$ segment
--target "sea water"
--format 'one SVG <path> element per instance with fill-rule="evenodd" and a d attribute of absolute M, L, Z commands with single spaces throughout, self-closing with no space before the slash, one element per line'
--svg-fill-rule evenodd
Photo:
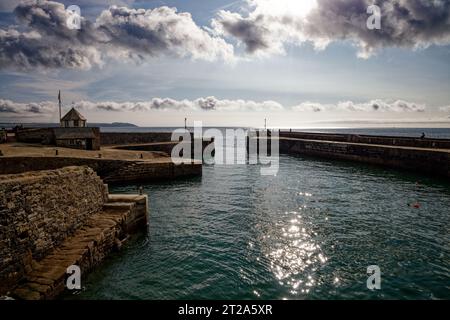
<path fill-rule="evenodd" d="M 204 166 L 203 177 L 142 185 L 149 198 L 149 228 L 131 239 L 120 252 L 112 255 L 82 283 L 84 290 L 78 295 L 67 294 L 64 298 L 87 299 L 450 299 L 450 183 L 446 180 L 360 164 L 281 155 L 278 176 L 261 176 L 258 165 Z M 378 265 L 381 271 L 381 290 L 367 289 L 367 268 L 371 265 Z M 111 187 L 111 193 L 137 193 L 139 184 Z"/>

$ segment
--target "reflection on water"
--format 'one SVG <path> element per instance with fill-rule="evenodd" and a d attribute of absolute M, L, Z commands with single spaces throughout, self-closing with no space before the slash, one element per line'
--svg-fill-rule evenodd
<path fill-rule="evenodd" d="M 276 224 L 264 232 L 259 240 L 265 255 L 270 262 L 270 268 L 280 285 L 288 287 L 292 295 L 296 295 L 298 292 L 307 293 L 315 284 L 314 274 L 320 264 L 326 263 L 327 259 L 314 239 L 315 234 L 302 219 L 302 216 L 297 212 L 285 212 L 279 219 Z"/>
<path fill-rule="evenodd" d="M 449 223 L 450 185 L 435 179 L 360 165 L 290 157 L 281 157 L 279 174 L 275 176 L 260 176 L 259 166 L 205 166 L 202 178 L 143 186 L 150 198 L 150 226 L 148 232 L 127 244 L 124 250 L 113 256 L 84 282 L 85 290 L 78 296 L 66 298 L 173 299 L 359 299 L 384 298 L 417 299 L 450 298 L 450 228 Z M 372 292 L 366 288 L 367 265 L 379 265 L 382 272 L 382 290 Z M 111 188 L 112 192 L 136 192 L 138 185 Z M 410 203 L 421 203 L 419 208 L 411 207 Z"/>

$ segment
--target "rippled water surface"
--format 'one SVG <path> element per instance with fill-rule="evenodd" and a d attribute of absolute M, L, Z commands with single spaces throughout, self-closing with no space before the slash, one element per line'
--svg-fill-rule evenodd
<path fill-rule="evenodd" d="M 410 299 L 450 298 L 450 184 L 435 179 L 355 164 L 282 156 L 277 177 L 260 176 L 260 166 L 204 166 L 202 178 L 144 185 L 145 191 L 149 194 L 150 224 L 148 231 L 130 241 L 122 251 L 113 255 L 83 283 L 85 290 L 79 295 L 66 298 L 101 299 L 351 299 L 393 298 Z M 368 265 L 378 265 L 382 272 L 381 290 L 372 293 L 366 286 Z M 136 193 L 137 185 L 110 188 L 113 193 Z"/>

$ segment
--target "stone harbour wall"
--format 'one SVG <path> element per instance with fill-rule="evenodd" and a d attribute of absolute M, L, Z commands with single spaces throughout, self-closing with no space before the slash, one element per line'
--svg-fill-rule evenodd
<path fill-rule="evenodd" d="M 90 167 L 66 167 L 57 170 L 28 172 L 14 175 L 0 175 L 0 184 L 0 294 L 4 293 L 10 286 L 20 280 L 25 274 L 31 270 L 32 261 L 38 261 L 59 245 L 69 236 L 85 224 L 90 217 L 101 210 L 107 198 L 107 189 L 102 181 Z"/>
<path fill-rule="evenodd" d="M 159 143 L 135 144 L 119 145 L 114 147 L 115 149 L 124 150 L 142 151 L 163 152 L 170 156 L 172 152 L 173 148 L 179 144 L 179 142 L 157 142 Z M 207 146 L 211 145 L 215 146 L 213 139 L 195 139 L 193 144 L 191 142 L 191 157 L 195 159 L 195 147 L 198 145 L 201 149 L 202 155 L 198 160 L 202 160 L 203 152 Z M 215 151 L 213 147 L 213 152 Z"/>
<path fill-rule="evenodd" d="M 50 145 L 55 144 L 55 136 L 54 132 L 52 128 L 30 128 L 28 129 L 22 129 L 17 131 L 15 135 L 17 141 L 25 143 L 40 143 L 46 145 Z"/>
<path fill-rule="evenodd" d="M 135 232 L 147 226 L 147 215 L 148 199 L 146 195 L 128 195 L 108 195 L 108 202 L 104 206 L 102 211 L 89 217 L 85 225 L 68 238 L 59 246 L 43 259 L 33 263 L 32 270 L 26 274 L 25 279 L 17 284 L 11 291 L 11 296 L 16 299 L 32 300 L 55 299 L 66 290 L 67 267 L 73 265 L 80 266 L 82 283 L 88 273 L 101 264 L 104 259 L 112 252 L 120 249 L 129 237 L 131 232 Z"/>
<path fill-rule="evenodd" d="M 422 139 L 413 137 L 402 137 L 366 135 L 348 134 L 319 133 L 301 132 L 297 132 L 279 131 L 280 138 L 292 138 L 314 140 L 345 142 L 367 144 L 373 144 L 395 146 L 403 146 L 421 148 L 435 148 L 450 149 L 450 139 L 436 139 L 426 138 Z"/>
<path fill-rule="evenodd" d="M 171 179 L 194 176 L 201 176 L 202 172 L 202 164 L 198 161 L 191 163 L 176 165 L 170 161 L 154 162 L 144 161 L 120 160 L 88 158 L 76 158 L 55 156 L 53 157 L 0 157 L 0 174 L 13 174 L 39 170 L 50 170 L 57 169 L 68 166 L 87 166 L 91 168 L 107 183 L 114 183 L 138 181 L 152 181 L 164 179 Z"/>
<path fill-rule="evenodd" d="M 98 175 L 103 176 L 111 172 L 127 165 L 131 162 L 129 161 L 121 160 L 86 158 L 65 157 L 55 156 L 52 157 L 48 156 L 33 157 L 33 156 L 16 156 L 12 157 L 0 157 L 0 174 L 13 174 L 31 171 L 50 170 L 62 168 L 68 166 L 88 166 L 98 173 Z"/>
<path fill-rule="evenodd" d="M 100 135 L 101 145 L 125 145 L 140 144 L 163 143 L 172 142 L 172 132 L 128 132 L 124 133 L 110 132 L 101 132 Z M 190 132 L 191 136 L 191 140 L 194 140 L 194 136 L 193 132 Z M 204 139 L 209 144 L 211 139 Z"/>
<path fill-rule="evenodd" d="M 171 141 L 172 132 L 146 132 L 140 133 L 136 132 L 130 133 L 103 132 L 100 133 L 100 134 L 101 145 L 111 145 L 134 144 L 148 143 L 163 142 L 167 142 Z"/>
<path fill-rule="evenodd" d="M 280 149 L 280 153 L 314 156 L 330 159 L 345 160 L 367 163 L 382 166 L 413 171 L 450 178 L 450 152 L 445 150 L 435 150 L 415 148 L 386 146 L 363 144 L 322 141 L 317 141 L 297 139 L 289 139 L 281 138 L 279 143 Z"/>
<path fill-rule="evenodd" d="M 154 181 L 168 179 L 170 180 L 183 177 L 202 176 L 202 163 L 198 161 L 177 165 L 171 162 L 156 163 L 136 162 L 131 164 L 116 171 L 109 175 L 104 177 L 104 181 L 108 183 L 118 183 L 139 182 Z"/>

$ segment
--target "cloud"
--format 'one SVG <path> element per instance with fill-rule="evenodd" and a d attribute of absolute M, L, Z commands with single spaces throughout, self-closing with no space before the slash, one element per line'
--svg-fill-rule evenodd
<path fill-rule="evenodd" d="M 222 35 L 231 35 L 240 41 L 245 44 L 245 48 L 247 52 L 252 54 L 259 51 L 282 52 L 282 43 L 279 38 L 277 41 L 274 25 L 267 22 L 267 18 L 263 16 L 259 16 L 254 18 L 250 17 L 244 18 L 240 14 L 221 10 L 218 14 L 217 18 L 213 19 L 212 24 L 215 30 Z M 283 39 L 287 42 L 287 37 Z"/>
<path fill-rule="evenodd" d="M 95 7 L 115 5 L 128 6 L 132 5 L 136 1 L 132 0 L 74 0 L 63 0 L 59 1 L 67 6 L 75 4 L 83 8 L 83 9 L 91 7 Z M 2 0 L 0 3 L 0 12 L 11 12 L 23 1 L 19 0 Z"/>
<path fill-rule="evenodd" d="M 283 110 L 283 106 L 277 102 L 271 101 L 256 102 L 249 100 L 220 100 L 214 97 L 207 97 L 193 100 L 178 100 L 167 98 L 154 98 L 149 101 L 137 102 L 115 102 L 111 101 L 99 102 L 81 101 L 72 103 L 70 106 L 82 111 L 129 112 L 143 112 L 155 110 L 166 111 L 240 111 L 272 111 Z M 19 103 L 8 100 L 0 99 L 0 113 L 11 113 L 20 115 L 39 114 L 52 114 L 56 112 L 58 107 L 57 103 L 48 101 L 43 102 Z"/>
<path fill-rule="evenodd" d="M 450 45 L 450 0 L 303 0 L 299 1 L 285 0 L 246 0 L 248 13 L 219 10 L 210 27 L 199 27 L 188 12 L 177 12 L 177 9 L 164 6 L 151 9 L 134 9 L 114 5 L 101 11 L 99 15 L 91 21 L 81 16 L 81 30 L 70 30 L 66 24 L 70 14 L 64 8 L 70 1 L 57 2 L 53 1 L 27 0 L 15 7 L 18 1 L 5 0 L 0 6 L 0 10 L 13 10 L 20 25 L 0 29 L 0 69 L 8 68 L 21 70 L 57 68 L 88 69 L 105 64 L 109 59 L 140 62 L 153 57 L 168 56 L 214 61 L 232 62 L 236 59 L 233 46 L 224 39 L 231 38 L 243 44 L 248 55 L 261 55 L 284 54 L 286 46 L 311 43 L 318 49 L 323 49 L 330 43 L 336 41 L 350 41 L 358 47 L 358 56 L 366 58 L 385 47 L 425 48 L 431 45 Z M 375 3 L 380 6 L 382 15 L 381 30 L 369 30 L 366 26 L 368 6 Z M 93 7 L 98 8 L 110 4 L 129 5 L 134 4 L 134 0 L 118 0 L 114 1 L 94 0 L 87 8 Z M 89 1 L 82 0 L 81 4 Z"/>
<path fill-rule="evenodd" d="M 355 103 L 351 101 L 346 101 L 335 104 L 323 104 L 312 102 L 304 102 L 291 108 L 295 111 L 310 112 L 334 111 L 361 112 L 423 112 L 426 110 L 426 106 L 422 104 L 418 104 L 401 100 L 397 100 L 392 102 L 388 102 L 383 100 L 378 99 L 363 103 Z"/>
<path fill-rule="evenodd" d="M 208 31 L 196 25 L 189 13 L 178 13 L 176 8 L 162 7 L 147 10 L 113 6 L 103 10 L 94 23 L 82 17 L 80 30 L 74 30 L 67 27 L 67 22 L 70 17 L 63 4 L 52 1 L 34 1 L 25 1 L 13 10 L 18 20 L 22 24 L 23 28 L 11 27 L 6 30 L 0 29 L 0 68 L 30 69 L 35 68 L 62 68 L 89 69 L 95 66 L 101 66 L 107 58 L 141 61 L 147 58 L 164 55 L 212 61 L 220 59 L 230 62 L 234 57 L 232 45 L 226 43 L 222 38 L 211 35 Z"/>
<path fill-rule="evenodd" d="M 251 100 L 238 100 L 219 99 L 212 97 L 203 97 L 193 100 L 177 100 L 169 98 L 154 98 L 148 101 L 136 102 L 121 102 L 107 101 L 101 102 L 81 101 L 75 102 L 64 108 L 73 107 L 81 111 L 125 112 L 147 112 L 156 110 L 163 111 L 203 111 L 207 112 L 222 111 L 229 111 L 236 112 L 243 111 L 270 112 L 290 110 L 300 112 L 330 112 L 334 111 L 341 112 L 422 112 L 426 110 L 426 106 L 400 100 L 389 102 L 381 100 L 374 100 L 364 103 L 355 103 L 351 101 L 341 102 L 334 104 L 324 104 L 313 102 L 304 102 L 298 105 L 286 107 L 279 103 L 274 101 L 265 101 L 259 102 Z M 0 113 L 9 113 L 19 115 L 48 115 L 55 114 L 58 109 L 57 103 L 48 101 L 43 102 L 21 103 L 17 103 L 10 100 L 0 99 Z"/>
<path fill-rule="evenodd" d="M 35 31 L 27 32 L 20 32 L 11 28 L 10 30 L 0 30 L 0 69 L 7 68 L 26 70 L 38 67 L 45 68 L 65 68 L 88 69 L 95 65 L 102 65 L 101 53 L 94 47 L 90 46 L 82 46 L 75 44 L 72 47 L 66 40 L 59 41 L 45 37 Z"/>
<path fill-rule="evenodd" d="M 108 111 L 139 111 L 139 112 L 155 110 L 166 110 L 177 111 L 181 110 L 196 111 L 266 111 L 272 111 L 283 110 L 283 106 L 277 102 L 271 101 L 256 102 L 249 100 L 220 100 L 214 97 L 208 97 L 192 100 L 176 100 L 168 98 L 154 98 L 150 101 L 138 102 L 125 102 L 121 103 L 115 102 L 94 102 L 82 101 L 74 104 L 75 107 L 84 110 L 96 110 L 96 109 Z"/>
<path fill-rule="evenodd" d="M 211 61 L 220 58 L 226 60 L 233 58 L 233 47 L 220 38 L 213 37 L 206 31 L 198 27 L 192 19 L 190 13 L 177 13 L 176 8 L 160 7 L 152 10 L 134 9 L 113 6 L 103 12 L 96 20 L 96 30 L 105 37 L 104 41 L 114 49 L 118 47 L 124 49 L 130 54 L 143 54 L 151 56 L 167 53 L 182 57 L 189 56 L 193 58 Z"/>
<path fill-rule="evenodd" d="M 48 101 L 35 103 L 36 102 L 26 103 L 19 103 L 8 100 L 0 99 L 0 113 L 11 113 L 19 115 L 29 115 L 50 114 L 56 110 L 56 104 Z"/>
<path fill-rule="evenodd" d="M 212 23 L 215 31 L 221 35 L 234 37 L 245 46 L 247 53 L 265 55 L 277 53 L 283 53 L 287 44 L 301 45 L 306 42 L 311 42 L 318 49 L 323 49 L 330 43 L 334 41 L 349 40 L 359 48 L 358 56 L 366 59 L 380 49 L 388 47 L 417 48 L 425 48 L 431 45 L 445 45 L 450 44 L 450 0 L 337 0 L 310 0 L 300 1 L 278 0 L 247 0 L 250 10 L 248 15 L 221 10 Z M 369 30 L 366 25 L 368 17 L 367 11 L 368 5 L 377 4 L 381 9 L 381 30 Z"/>
<path fill-rule="evenodd" d="M 305 112 L 317 112 L 326 111 L 327 109 L 331 109 L 331 105 L 326 105 L 314 102 L 310 102 L 308 101 L 292 107 L 292 110 L 296 111 Z"/>

